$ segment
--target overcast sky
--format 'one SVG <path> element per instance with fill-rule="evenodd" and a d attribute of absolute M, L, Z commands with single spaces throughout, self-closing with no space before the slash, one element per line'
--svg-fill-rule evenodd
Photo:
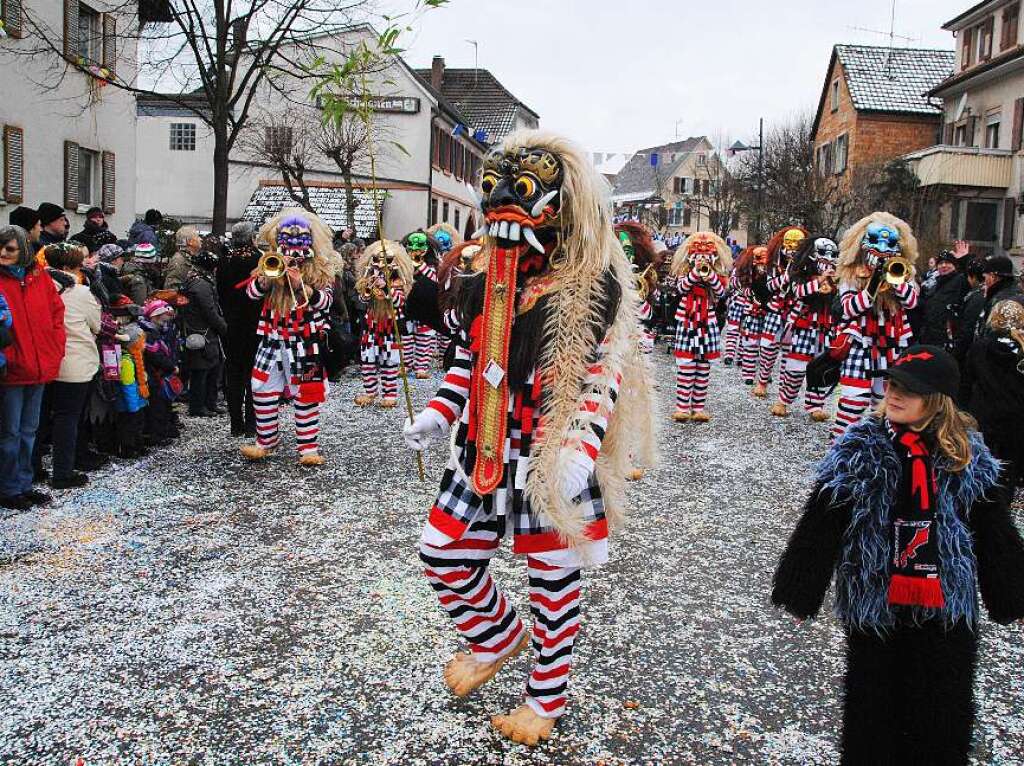
<path fill-rule="evenodd" d="M 479 65 L 489 70 L 517 97 L 541 115 L 541 126 L 569 135 L 591 151 L 626 152 L 675 139 L 677 127 L 681 137 L 705 134 L 715 141 L 755 136 L 759 116 L 769 124 L 816 107 L 834 43 L 887 45 L 892 0 L 699 0 L 452 0 L 447 7 L 426 12 L 414 32 L 403 39 L 410 65 L 428 68 L 433 54 L 442 54 L 450 67 L 473 67 L 474 51 L 467 38 L 479 42 Z M 972 0 L 896 0 L 896 33 L 913 38 L 913 42 L 897 41 L 900 46 L 953 49 L 953 37 L 940 26 L 972 5 Z M 884 35 L 854 30 L 855 26 L 885 31 Z"/>

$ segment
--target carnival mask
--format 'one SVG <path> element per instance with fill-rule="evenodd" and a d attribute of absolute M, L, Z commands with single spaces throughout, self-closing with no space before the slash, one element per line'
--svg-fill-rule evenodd
<path fill-rule="evenodd" d="M 369 264 L 369 271 L 378 273 L 389 272 L 393 272 L 395 267 L 395 256 L 389 253 L 380 252 L 372 255 Z"/>
<path fill-rule="evenodd" d="M 769 256 L 767 248 L 763 246 L 759 246 L 754 249 L 753 254 L 753 262 L 755 266 L 763 268 L 767 266 L 769 261 Z"/>
<path fill-rule="evenodd" d="M 792 255 L 796 253 L 805 238 L 803 232 L 798 229 L 793 228 L 786 231 L 783 238 L 782 247 L 782 252 L 788 255 Z"/>
<path fill-rule="evenodd" d="M 442 254 L 448 253 L 453 248 L 453 242 L 450 234 L 447 231 L 439 230 L 434 234 L 434 238 Z M 424 242 L 424 248 L 425 246 L 425 240 Z"/>
<path fill-rule="evenodd" d="M 281 222 L 277 236 L 277 245 L 280 252 L 286 257 L 296 260 L 302 260 L 312 255 L 313 241 L 312 229 L 308 221 L 299 217 L 290 217 Z"/>
<path fill-rule="evenodd" d="M 900 232 L 895 227 L 885 224 L 871 222 L 868 226 L 861 243 L 861 247 L 869 266 L 874 267 L 878 262 L 901 254 Z"/>
<path fill-rule="evenodd" d="M 687 258 L 692 264 L 701 263 L 715 263 L 718 259 L 718 252 L 715 242 L 709 237 L 700 234 L 696 234 L 687 241 L 686 247 Z"/>
<path fill-rule="evenodd" d="M 406 246 L 406 250 L 414 262 L 418 263 L 422 261 L 428 248 L 428 242 L 427 235 L 421 232 L 414 232 L 407 236 Z"/>
<path fill-rule="evenodd" d="M 494 150 L 485 160 L 481 182 L 482 201 L 487 233 L 498 241 L 499 247 L 511 248 L 523 242 L 544 255 L 545 250 L 537 234 L 545 229 L 551 229 L 557 221 L 560 205 L 559 195 L 563 178 L 563 169 L 560 161 L 554 154 L 542 149 L 521 148 L 512 151 Z M 550 234 L 544 239 L 554 239 Z"/>
<path fill-rule="evenodd" d="M 838 246 L 834 241 L 828 238 L 817 238 L 814 243 L 814 255 L 817 266 L 817 269 L 820 274 L 830 274 L 834 272 L 838 256 Z"/>
<path fill-rule="evenodd" d="M 619 241 L 627 258 L 632 264 L 635 254 L 635 249 L 629 234 L 625 231 L 621 231 L 618 233 Z"/>

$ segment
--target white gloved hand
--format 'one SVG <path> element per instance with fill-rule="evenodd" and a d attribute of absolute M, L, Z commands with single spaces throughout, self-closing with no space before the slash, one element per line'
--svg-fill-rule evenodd
<path fill-rule="evenodd" d="M 432 408 L 428 407 L 422 411 L 411 422 L 407 417 L 403 430 L 403 436 L 408 447 L 415 451 L 423 451 L 434 441 L 443 437 L 448 433 L 450 426 L 443 416 Z"/>
<path fill-rule="evenodd" d="M 593 469 L 592 461 L 588 457 L 577 450 L 563 447 L 563 463 L 565 467 L 563 476 L 561 478 L 561 489 L 564 500 L 570 501 L 577 497 L 587 488 Z"/>

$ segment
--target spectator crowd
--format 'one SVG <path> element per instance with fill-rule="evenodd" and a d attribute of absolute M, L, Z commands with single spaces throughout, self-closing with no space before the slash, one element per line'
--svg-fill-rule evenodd
<path fill-rule="evenodd" d="M 160 211 L 150 210 L 121 239 L 111 232 L 102 209 L 89 209 L 82 230 L 70 236 L 70 224 L 62 206 L 45 202 L 36 209 L 20 206 L 9 213 L 9 225 L 0 225 L 0 509 L 23 510 L 52 501 L 43 484 L 59 490 L 88 485 L 89 473 L 116 459 L 135 459 L 173 444 L 192 419 L 206 419 L 228 412 L 232 437 L 255 435 L 255 420 L 249 383 L 256 347 L 260 304 L 247 298 L 243 287 L 262 257 L 254 223 L 236 223 L 228 240 L 184 226 L 167 233 Z M 327 336 L 326 365 L 331 379 L 336 380 L 355 355 L 358 330 L 348 319 L 358 317 L 354 265 L 364 245 L 348 228 L 336 238 L 335 303 Z"/>

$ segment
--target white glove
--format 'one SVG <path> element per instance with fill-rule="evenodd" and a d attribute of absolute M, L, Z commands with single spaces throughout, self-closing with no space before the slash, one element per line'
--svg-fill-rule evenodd
<path fill-rule="evenodd" d="M 586 456 L 577 450 L 563 447 L 563 453 L 565 472 L 561 478 L 561 489 L 564 499 L 570 501 L 577 497 L 587 488 L 593 469 L 592 461 Z"/>
<path fill-rule="evenodd" d="M 434 441 L 443 437 L 448 433 L 450 426 L 443 416 L 432 408 L 428 407 L 419 413 L 413 421 L 406 419 L 403 429 L 403 436 L 408 447 L 415 451 L 423 451 Z"/>

